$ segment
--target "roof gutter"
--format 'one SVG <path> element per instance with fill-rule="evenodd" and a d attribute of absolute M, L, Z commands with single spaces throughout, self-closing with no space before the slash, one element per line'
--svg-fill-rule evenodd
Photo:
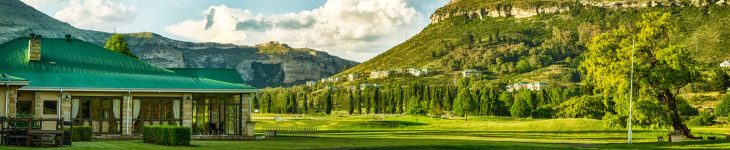
<path fill-rule="evenodd" d="M 75 89 L 52 87 L 24 87 L 17 90 L 24 91 L 60 91 L 62 90 L 68 92 L 139 92 L 162 93 L 176 93 L 180 92 L 193 93 L 251 93 L 260 92 L 260 89 L 160 89 L 142 88 L 134 89 L 112 88 L 73 88 Z"/>
<path fill-rule="evenodd" d="M 29 81 L 11 81 L 7 80 L 9 81 L 0 81 L 0 85 L 11 86 L 25 86 L 29 85 Z"/>

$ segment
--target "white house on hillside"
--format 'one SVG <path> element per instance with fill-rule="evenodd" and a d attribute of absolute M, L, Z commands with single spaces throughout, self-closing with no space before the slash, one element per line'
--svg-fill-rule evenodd
<path fill-rule="evenodd" d="M 311 87 L 316 85 L 316 82 L 314 81 L 307 81 L 306 83 L 306 87 L 307 86 Z"/>
<path fill-rule="evenodd" d="M 370 77 L 371 79 L 386 78 L 395 73 L 393 72 L 395 71 L 374 71 L 370 73 Z"/>
<path fill-rule="evenodd" d="M 478 75 L 482 74 L 481 73 L 481 71 L 473 69 L 467 69 L 462 71 L 462 75 L 464 78 L 473 76 Z"/>
<path fill-rule="evenodd" d="M 359 77 L 359 75 L 357 74 L 348 74 L 348 81 L 354 81 L 358 79 Z"/>
<path fill-rule="evenodd" d="M 730 61 L 725 61 L 719 65 L 721 66 L 719 67 L 726 68 L 730 68 Z"/>
<path fill-rule="evenodd" d="M 410 74 L 417 77 L 429 74 L 430 72 L 430 70 L 426 68 L 421 69 L 415 68 L 409 68 L 408 67 L 407 72 Z"/>
<path fill-rule="evenodd" d="M 523 89 L 525 89 L 533 91 L 539 91 L 543 89 L 547 88 L 547 84 L 543 82 L 531 82 L 533 83 L 525 82 L 521 82 L 517 83 L 514 83 L 516 84 L 506 86 L 507 91 L 510 92 L 517 91 Z"/>

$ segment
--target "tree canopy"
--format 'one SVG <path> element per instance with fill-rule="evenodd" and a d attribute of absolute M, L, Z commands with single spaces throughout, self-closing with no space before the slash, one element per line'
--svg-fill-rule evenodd
<path fill-rule="evenodd" d="M 637 110 L 635 116 L 650 115 L 642 118 L 653 120 L 644 120 L 638 119 L 633 121 L 642 125 L 654 125 L 663 126 L 667 124 L 659 118 L 669 118 L 674 129 L 682 132 L 685 136 L 693 138 L 690 131 L 682 121 L 677 110 L 676 96 L 680 91 L 679 89 L 694 81 L 697 74 L 693 60 L 685 48 L 674 43 L 670 39 L 675 30 L 670 22 L 671 14 L 667 13 L 647 13 L 642 16 L 642 20 L 631 26 L 620 26 L 619 28 L 595 37 L 584 55 L 585 59 L 580 68 L 586 73 L 586 82 L 595 86 L 597 92 L 602 93 L 607 99 L 611 99 L 616 103 L 612 110 L 620 116 L 628 116 L 629 110 L 630 76 L 633 54 L 635 62 L 634 91 L 637 102 L 633 107 Z"/>
<path fill-rule="evenodd" d="M 138 57 L 132 53 L 128 46 L 127 40 L 123 37 L 125 36 L 121 34 L 114 33 L 111 37 L 107 39 L 104 47 L 109 50 L 127 55 L 131 57 L 139 59 L 138 58 Z"/>

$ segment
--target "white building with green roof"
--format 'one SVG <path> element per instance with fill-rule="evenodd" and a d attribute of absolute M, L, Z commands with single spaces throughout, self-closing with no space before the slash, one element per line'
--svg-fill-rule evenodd
<path fill-rule="evenodd" d="M 12 117 L 25 116 L 32 116 L 36 118 L 57 118 L 72 122 L 76 126 L 91 126 L 95 135 L 132 135 L 139 134 L 143 126 L 154 125 L 175 125 L 192 127 L 193 135 L 252 136 L 253 130 L 249 129 L 252 97 L 259 90 L 244 83 L 237 71 L 229 69 L 168 69 L 158 67 L 128 56 L 107 50 L 100 46 L 79 40 L 28 38 L 19 38 L 0 45 L 0 100 L 0 116 Z"/>

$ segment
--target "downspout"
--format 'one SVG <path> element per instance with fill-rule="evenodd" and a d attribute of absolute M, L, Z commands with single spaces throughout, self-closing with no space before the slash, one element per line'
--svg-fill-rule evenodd
<path fill-rule="evenodd" d="M 57 119 L 60 119 L 62 115 L 61 114 L 61 108 L 63 107 L 59 107 L 62 105 L 62 101 L 64 96 L 63 95 L 63 89 L 60 89 L 59 98 L 58 102 L 57 103 Z"/>

